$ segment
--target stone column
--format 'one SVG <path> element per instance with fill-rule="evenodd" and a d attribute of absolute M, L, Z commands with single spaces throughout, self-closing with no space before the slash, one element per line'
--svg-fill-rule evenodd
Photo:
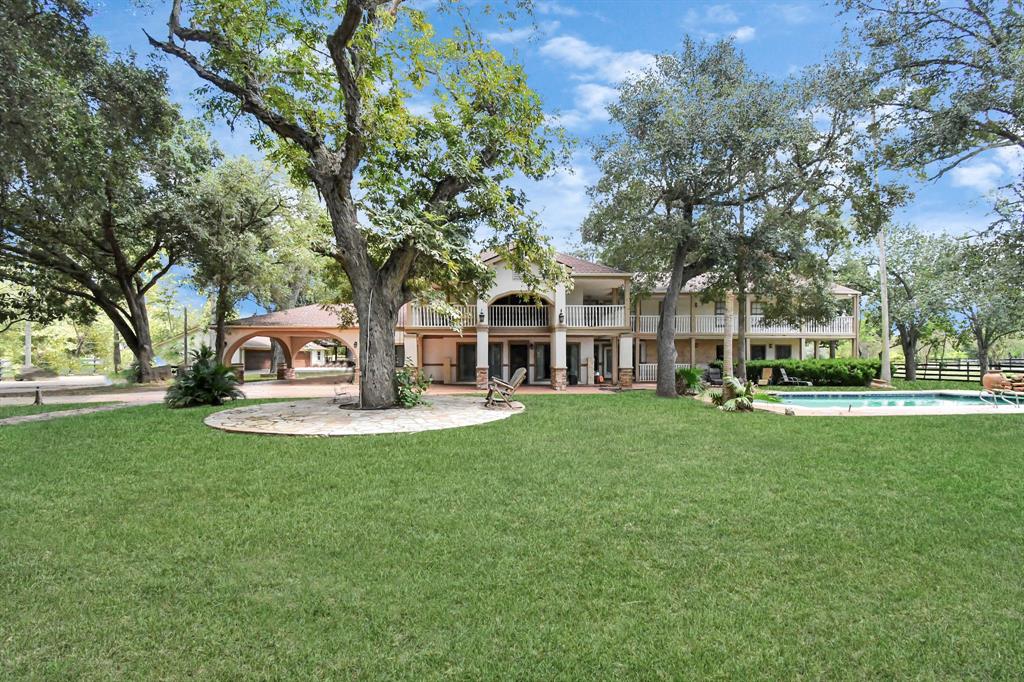
<path fill-rule="evenodd" d="M 623 388 L 628 388 L 632 387 L 634 379 L 633 356 L 633 349 L 634 337 L 630 335 L 624 335 L 619 338 L 619 360 L 618 377 L 619 385 Z"/>
<path fill-rule="evenodd" d="M 552 388 L 556 390 L 564 390 L 567 385 L 567 352 L 566 347 L 567 337 L 565 325 L 556 325 L 551 334 L 551 349 L 552 359 L 551 382 Z"/>
<path fill-rule="evenodd" d="M 487 305 L 483 300 L 478 300 L 477 305 L 477 310 L 478 314 L 476 332 L 476 353 L 477 357 L 476 366 L 476 386 L 482 389 L 486 389 L 488 384 L 489 376 L 489 356 L 488 352 L 489 342 L 489 326 L 488 328 L 489 317 L 487 309 Z M 482 323 L 480 320 L 480 313 L 484 312 L 484 317 Z"/>

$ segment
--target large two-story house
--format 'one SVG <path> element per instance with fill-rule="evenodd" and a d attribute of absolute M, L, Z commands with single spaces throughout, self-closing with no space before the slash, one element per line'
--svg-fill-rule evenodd
<path fill-rule="evenodd" d="M 570 284 L 530 294 L 518 276 L 496 256 L 483 256 L 495 272 L 494 285 L 474 304 L 459 306 L 459 323 L 428 308 L 409 303 L 403 310 L 395 333 L 396 355 L 400 363 L 410 363 L 428 373 L 436 383 L 484 386 L 491 375 L 507 379 L 520 367 L 527 369 L 527 383 L 549 385 L 556 389 L 579 384 L 610 383 L 624 385 L 655 380 L 658 359 L 656 335 L 663 289 L 641 299 L 631 296 L 632 274 L 565 254 L 558 254 L 557 260 L 569 270 Z M 845 303 L 846 313 L 826 323 L 807 323 L 796 326 L 766 322 L 755 299 L 749 305 L 748 358 L 802 358 L 809 341 L 849 341 L 850 352 L 856 355 L 859 330 L 859 292 L 837 285 L 833 293 Z M 339 325 L 338 316 L 315 305 L 233 321 L 229 327 L 227 356 L 237 363 L 246 340 L 262 335 L 281 343 L 289 357 L 314 339 L 329 338 L 348 346 L 353 358 L 359 330 Z M 676 366 L 704 366 L 722 356 L 727 314 L 737 318 L 734 301 L 703 300 L 698 282 L 689 283 L 679 297 L 675 322 Z"/>

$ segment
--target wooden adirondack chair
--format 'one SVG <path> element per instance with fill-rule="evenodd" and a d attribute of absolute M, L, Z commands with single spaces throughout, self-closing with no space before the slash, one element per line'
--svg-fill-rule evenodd
<path fill-rule="evenodd" d="M 508 407 L 512 407 L 512 400 L 517 389 L 522 384 L 526 377 L 527 372 L 526 368 L 519 367 L 513 374 L 510 381 L 507 383 L 499 379 L 493 378 L 488 381 L 488 391 L 485 402 L 485 406 L 491 406 L 495 404 L 498 399 L 503 400 Z"/>

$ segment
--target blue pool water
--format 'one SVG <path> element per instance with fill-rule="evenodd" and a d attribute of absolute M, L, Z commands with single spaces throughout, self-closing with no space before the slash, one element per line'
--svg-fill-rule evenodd
<path fill-rule="evenodd" d="M 985 404 L 978 395 L 961 395 L 953 393 L 934 392 L 874 393 L 826 393 L 782 393 L 778 394 L 784 404 L 808 407 L 826 408 L 833 407 L 852 408 L 871 407 L 917 407 L 963 405 L 978 405 Z"/>

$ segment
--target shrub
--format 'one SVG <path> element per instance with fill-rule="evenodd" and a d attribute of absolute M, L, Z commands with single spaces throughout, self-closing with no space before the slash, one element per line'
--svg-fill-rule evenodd
<path fill-rule="evenodd" d="M 712 403 L 725 411 L 752 411 L 755 389 L 752 382 L 748 381 L 745 384 L 735 377 L 728 376 L 723 379 L 723 386 L 705 389 L 700 395 L 709 397 Z"/>
<path fill-rule="evenodd" d="M 695 368 L 678 368 L 675 373 L 676 385 L 676 392 L 681 395 L 692 393 L 700 388 L 702 377 L 702 371 Z"/>
<path fill-rule="evenodd" d="M 759 379 L 764 368 L 776 369 L 784 368 L 790 377 L 810 381 L 819 386 L 866 386 L 879 374 L 880 362 L 874 359 L 810 359 L 804 360 L 788 359 L 786 360 L 753 360 L 747 362 L 747 378 L 753 380 Z M 774 372 L 777 378 L 778 372 Z"/>
<path fill-rule="evenodd" d="M 422 394 L 427 390 L 432 378 L 414 366 L 410 364 L 396 371 L 395 378 L 398 402 L 404 407 L 409 408 L 425 403 Z"/>
<path fill-rule="evenodd" d="M 232 400 L 245 396 L 238 388 L 239 384 L 232 369 L 218 362 L 215 352 L 209 347 L 205 345 L 192 353 L 192 363 L 190 368 L 179 375 L 165 396 L 165 403 L 172 408 L 180 408 L 203 405 L 222 405 L 227 400 Z"/>

